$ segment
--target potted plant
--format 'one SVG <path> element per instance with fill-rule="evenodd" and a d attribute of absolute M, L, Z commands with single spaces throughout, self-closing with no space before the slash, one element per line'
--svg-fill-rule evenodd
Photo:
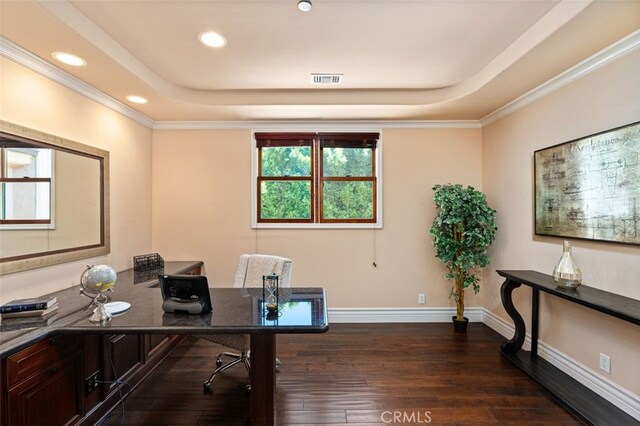
<path fill-rule="evenodd" d="M 449 295 L 456 301 L 457 315 L 453 317 L 454 328 L 458 332 L 466 332 L 468 320 L 464 315 L 464 290 L 472 285 L 476 295 L 479 291 L 478 276 L 480 269 L 489 265 L 489 257 L 487 250 L 494 240 L 497 228 L 495 222 L 496 211 L 488 205 L 484 194 L 470 186 L 465 188 L 459 184 L 449 184 L 445 185 L 436 185 L 432 188 L 435 192 L 433 198 L 438 211 L 430 230 L 436 252 L 436 257 L 444 263 L 448 270 L 444 277 L 455 282 Z"/>

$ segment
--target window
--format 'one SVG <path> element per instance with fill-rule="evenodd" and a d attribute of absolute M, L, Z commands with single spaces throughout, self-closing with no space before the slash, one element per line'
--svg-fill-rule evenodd
<path fill-rule="evenodd" d="M 256 226 L 271 224 L 314 224 L 363 226 L 380 226 L 379 197 L 379 154 L 378 133 L 255 133 L 256 152 L 254 189 L 255 199 L 254 222 Z"/>
<path fill-rule="evenodd" d="M 1 138 L 0 142 L 0 225 L 16 225 L 11 227 L 26 228 L 22 225 L 48 225 L 52 224 L 51 209 L 51 198 L 53 154 L 51 149 L 40 147 L 16 140 Z"/>

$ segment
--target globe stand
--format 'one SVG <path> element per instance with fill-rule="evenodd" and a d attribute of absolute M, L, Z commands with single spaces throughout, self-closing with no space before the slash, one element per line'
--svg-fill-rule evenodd
<path fill-rule="evenodd" d="M 92 323 L 101 323 L 111 321 L 112 315 L 104 304 L 109 301 L 105 293 L 108 291 L 113 291 L 117 276 L 116 272 L 112 268 L 107 265 L 88 265 L 81 275 L 80 280 L 80 294 L 93 300 L 91 306 L 95 306 L 93 313 L 89 319 Z"/>
<path fill-rule="evenodd" d="M 103 293 L 99 293 L 94 299 L 93 303 L 96 305 L 93 314 L 89 319 L 90 322 L 105 322 L 111 320 L 112 316 L 105 308 L 105 304 L 108 300 L 107 296 Z"/>

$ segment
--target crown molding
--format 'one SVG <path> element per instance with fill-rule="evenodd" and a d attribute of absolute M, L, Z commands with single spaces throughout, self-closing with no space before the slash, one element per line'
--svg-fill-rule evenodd
<path fill-rule="evenodd" d="M 139 123 L 149 128 L 153 128 L 154 121 L 150 118 L 112 97 L 100 90 L 52 64 L 11 41 L 3 36 L 0 36 L 0 54 L 10 60 L 17 63 L 94 101 Z"/>
<path fill-rule="evenodd" d="M 361 130 L 387 128 L 424 128 L 447 129 L 454 128 L 477 129 L 481 128 L 479 120 L 405 120 L 401 121 L 385 120 L 317 121 L 164 121 L 156 121 L 152 119 L 65 71 L 0 35 L 0 55 L 5 57 L 41 75 L 132 119 L 148 128 L 162 130 L 170 129 L 175 130 L 206 130 L 229 129 L 253 129 L 258 128 L 266 130 L 287 128 L 287 130 L 306 129 L 313 128 L 319 130 L 327 129 L 336 130 L 350 130 L 357 128 Z"/>
<path fill-rule="evenodd" d="M 212 88 L 205 90 L 186 87 L 167 80 L 150 69 L 115 40 L 87 16 L 79 10 L 68 0 L 36 0 L 38 4 L 70 28 L 79 34 L 96 48 L 106 54 L 132 74 L 162 95 L 174 100 L 196 105 L 225 107 L 242 105 L 261 106 L 327 105 L 326 99 L 329 98 L 333 104 L 342 106 L 363 103 L 367 105 L 388 105 L 392 98 L 394 105 L 436 105 L 466 97 L 483 87 L 540 43 L 584 10 L 593 0 L 560 0 L 549 10 L 479 71 L 472 76 L 453 85 L 441 87 L 404 89 L 400 88 L 336 89 L 326 89 L 320 90 L 299 88 L 286 90 L 237 88 L 233 89 Z"/>
<path fill-rule="evenodd" d="M 640 47 L 640 30 L 634 32 L 558 75 L 554 77 L 496 110 L 481 119 L 480 122 L 482 127 L 489 125 L 523 108 L 537 100 L 605 66 L 627 55 Z"/>
<path fill-rule="evenodd" d="M 339 130 L 394 128 L 461 129 L 475 129 L 487 126 L 525 107 L 539 99 L 623 57 L 640 48 L 640 29 L 560 74 L 478 120 L 362 120 L 340 121 L 192 121 L 156 121 L 67 72 L 48 62 L 4 37 L 0 35 L 0 55 L 5 57 L 62 85 L 151 129 L 164 130 L 208 130 L 231 129 L 281 129 L 293 130 L 309 128 Z"/>
<path fill-rule="evenodd" d="M 253 129 L 258 128 L 262 130 L 308 130 L 312 128 L 316 130 L 352 130 L 356 128 L 360 130 L 387 128 L 401 128 L 462 129 L 478 129 L 482 127 L 478 120 L 405 120 L 401 121 L 385 120 L 352 120 L 348 121 L 156 121 L 153 128 L 159 130 L 207 130 L 230 129 Z"/>

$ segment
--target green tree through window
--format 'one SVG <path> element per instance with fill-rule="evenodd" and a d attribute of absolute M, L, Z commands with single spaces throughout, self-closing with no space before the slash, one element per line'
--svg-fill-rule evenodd
<path fill-rule="evenodd" d="M 340 134 L 318 133 L 256 133 L 256 145 L 258 152 L 258 169 L 257 188 L 258 222 L 345 223 L 376 223 L 376 215 L 377 199 L 376 154 L 378 134 L 368 133 L 344 133 Z"/>

